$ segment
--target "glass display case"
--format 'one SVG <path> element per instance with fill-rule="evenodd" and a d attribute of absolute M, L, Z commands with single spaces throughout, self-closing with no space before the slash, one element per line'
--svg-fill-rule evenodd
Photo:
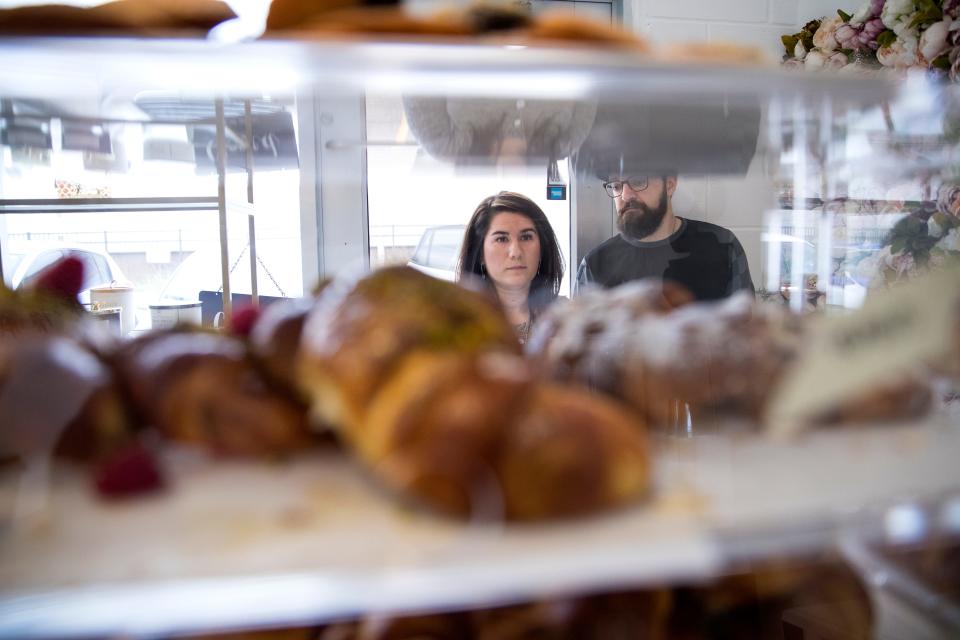
<path fill-rule="evenodd" d="M 956 393 L 960 355 L 960 280 L 957 276 L 958 86 L 876 75 L 807 74 L 763 65 L 682 62 L 612 49 L 501 43 L 280 40 L 228 44 L 177 40 L 8 38 L 0 41 L 0 253 L 4 283 L 16 292 L 53 260 L 43 252 L 84 252 L 111 265 L 81 300 L 95 306 L 97 286 L 125 284 L 136 291 L 135 325 L 105 351 L 150 338 L 155 308 L 201 303 L 214 336 L 250 302 L 264 308 L 317 299 L 330 313 L 332 293 L 366 273 L 405 264 L 442 280 L 457 280 L 464 232 L 481 200 L 502 191 L 522 192 L 541 209 L 562 254 L 561 298 L 534 325 L 557 327 L 550 346 L 572 332 L 609 336 L 615 346 L 579 355 L 583 377 L 556 364 L 568 362 L 532 336 L 521 368 L 553 362 L 564 385 L 606 380 L 645 439 L 650 484 L 640 497 L 599 513 L 517 523 L 494 517 L 447 518 L 394 490 L 364 452 L 308 390 L 313 415 L 345 440 L 230 457 L 150 440 L 167 478 L 165 491 L 113 501 L 93 489 L 89 460 L 64 462 L 44 448 L 21 448 L 14 413 L 5 414 L 0 489 L 0 637 L 150 637 L 244 629 L 315 628 L 360 617 L 441 614 L 613 592 L 667 594 L 674 611 L 692 601 L 706 620 L 737 587 L 716 585 L 742 575 L 752 585 L 763 568 L 836 562 L 851 568 L 868 597 L 873 637 L 946 637 L 960 629 L 956 541 L 960 533 L 960 409 Z M 694 291 L 695 303 L 641 318 L 606 291 L 592 250 L 612 237 L 630 237 L 616 209 L 632 194 L 658 189 L 677 225 L 665 237 L 701 228 L 735 256 L 697 269 L 740 269 L 738 284 Z M 722 389 L 715 403 L 677 392 L 667 413 L 645 413 L 630 402 L 653 391 L 620 383 L 651 375 L 661 363 L 693 363 L 676 388 Z M 792 599 L 775 615 L 778 634 L 830 634 L 846 592 L 834 601 Z M 39 382 L 14 387 L 12 346 L 0 351 L 0 409 L 20 389 L 38 405 L 61 388 Z M 771 380 L 795 382 L 783 414 L 773 410 Z M 844 337 L 865 347 L 844 356 L 845 368 L 831 367 Z M 395 300 L 377 311 L 378 322 L 406 316 Z M 527 395 L 504 405 L 508 414 L 526 411 Z M 443 374 L 404 387 L 411 398 Z M 333 333 L 308 318 L 303 335 Z M 431 310 L 447 288 L 419 299 Z M 921 302 L 907 321 L 891 312 Z M 895 319 L 914 328 L 883 335 Z M 934 346 L 915 336 L 932 326 Z M 374 345 L 373 331 L 355 340 Z"/>

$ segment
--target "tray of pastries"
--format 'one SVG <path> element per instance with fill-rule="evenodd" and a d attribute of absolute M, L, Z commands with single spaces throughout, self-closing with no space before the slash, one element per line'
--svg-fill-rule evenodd
<path fill-rule="evenodd" d="M 958 413 L 936 382 L 955 380 L 959 349 L 809 416 L 808 428 L 792 438 L 773 437 L 766 422 L 768 400 L 801 352 L 807 330 L 805 319 L 743 297 L 703 304 L 670 283 L 642 282 L 585 294 L 547 310 L 524 349 L 489 294 L 398 267 L 331 280 L 303 299 L 236 312 L 225 332 L 179 327 L 119 342 L 104 338 L 73 303 L 80 265 L 68 260 L 51 268 L 30 291 L 0 290 L 0 636 L 171 632 L 352 618 L 366 611 L 466 610 L 529 601 L 545 594 L 704 583 L 731 574 L 731 567 L 830 551 L 840 533 L 870 523 L 878 510 L 905 499 L 951 496 L 960 488 Z"/>

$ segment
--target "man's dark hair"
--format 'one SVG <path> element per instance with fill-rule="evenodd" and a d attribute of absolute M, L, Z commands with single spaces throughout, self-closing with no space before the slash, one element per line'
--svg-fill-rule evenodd
<path fill-rule="evenodd" d="M 559 293 L 564 271 L 563 258 L 554 232 L 542 209 L 526 196 L 514 192 L 503 191 L 484 199 L 475 210 L 466 229 L 456 272 L 458 281 L 468 273 L 481 279 L 492 288 L 494 283 L 486 277 L 485 270 L 482 266 L 484 240 L 495 215 L 502 212 L 516 213 L 531 219 L 540 241 L 540 258 L 538 271 L 531 282 L 528 304 L 534 316 L 553 301 Z"/>

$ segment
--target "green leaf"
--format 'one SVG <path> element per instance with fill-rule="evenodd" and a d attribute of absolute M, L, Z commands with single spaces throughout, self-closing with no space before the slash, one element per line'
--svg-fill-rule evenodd
<path fill-rule="evenodd" d="M 926 235 L 921 238 L 918 238 L 915 244 L 916 250 L 927 252 L 939 241 L 939 238 L 934 237 Z"/>
<path fill-rule="evenodd" d="M 884 47 L 889 46 L 896 42 L 897 36 L 893 31 L 888 29 L 884 31 L 877 36 L 877 42 L 880 47 Z"/>
<path fill-rule="evenodd" d="M 786 52 L 788 56 L 793 56 L 795 51 L 796 45 L 799 41 L 798 36 L 786 34 L 781 36 L 781 40 L 785 48 Z"/>
<path fill-rule="evenodd" d="M 925 24 L 931 24 L 942 19 L 942 10 L 931 2 L 929 5 L 924 5 L 917 13 L 909 25 L 909 28 L 915 28 Z"/>
<path fill-rule="evenodd" d="M 901 253 L 904 249 L 907 241 L 903 238 L 896 238 L 891 245 L 891 254 Z"/>
<path fill-rule="evenodd" d="M 926 229 L 926 223 L 913 215 L 907 215 L 901 222 L 904 231 L 909 234 L 912 235 Z"/>
<path fill-rule="evenodd" d="M 838 9 L 837 13 L 841 18 L 844 23 L 845 23 L 849 22 L 852 17 L 852 15 L 847 13 L 842 10 Z"/>
<path fill-rule="evenodd" d="M 945 53 L 934 60 L 931 64 L 931 66 L 940 69 L 944 70 L 949 71 L 951 67 L 951 64 L 949 60 L 949 53 Z"/>
<path fill-rule="evenodd" d="M 930 217 L 945 233 L 951 226 L 948 220 L 947 221 L 948 216 L 942 212 L 937 211 Z"/>

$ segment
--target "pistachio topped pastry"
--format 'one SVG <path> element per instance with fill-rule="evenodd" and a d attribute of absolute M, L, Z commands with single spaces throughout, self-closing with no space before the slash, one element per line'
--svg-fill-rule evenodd
<path fill-rule="evenodd" d="M 407 267 L 393 267 L 380 270 L 358 280 L 335 280 L 324 290 L 304 326 L 299 359 L 301 382 L 310 397 L 315 412 L 327 423 L 341 427 L 354 428 L 362 422 L 362 417 L 374 394 L 407 357 L 418 351 L 437 352 L 453 351 L 466 355 L 490 350 L 518 354 L 521 350 L 512 329 L 496 302 L 489 296 L 452 283 L 438 280 Z"/>

